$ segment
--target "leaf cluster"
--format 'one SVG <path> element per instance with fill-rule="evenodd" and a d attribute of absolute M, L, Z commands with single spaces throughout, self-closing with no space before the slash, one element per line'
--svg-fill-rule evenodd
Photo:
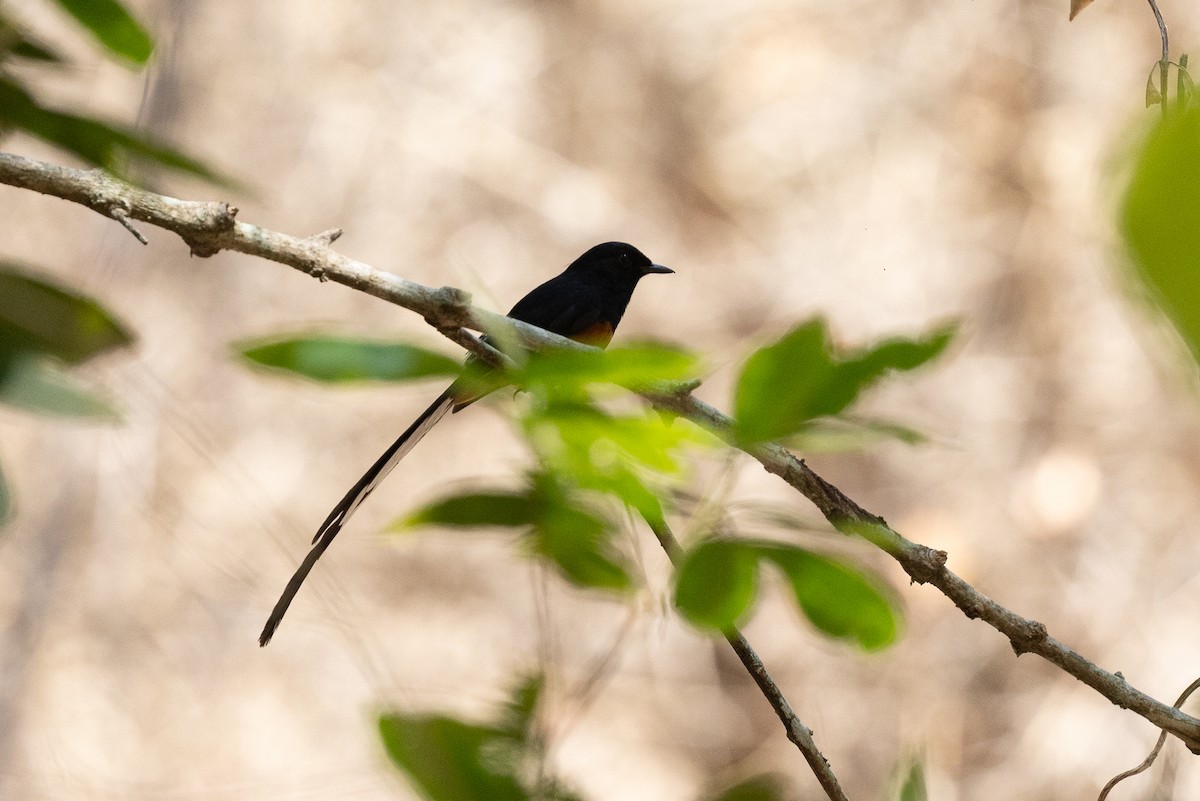
<path fill-rule="evenodd" d="M 131 344 L 133 334 L 95 301 L 40 275 L 39 270 L 0 262 L 0 403 L 35 412 L 75 417 L 116 418 L 116 412 L 107 400 L 80 385 L 69 370 L 113 348 Z M 0 5 L 0 141 L 11 132 L 23 132 L 61 148 L 86 162 L 127 178 L 131 158 L 188 173 L 221 185 L 231 183 L 197 160 L 128 127 L 48 107 L 36 97 L 27 78 L 40 70 L 69 68 L 67 61 L 56 49 L 29 32 Z M 147 32 L 118 0 L 56 0 L 59 7 L 85 29 L 107 54 L 133 67 L 145 66 L 155 46 Z M 12 502 L 0 475 L 0 523 L 8 516 Z"/>
<path fill-rule="evenodd" d="M 581 588 L 622 591 L 636 583 L 619 541 L 623 507 L 659 531 L 685 510 L 676 507 L 691 455 L 716 446 L 717 440 L 688 421 L 673 419 L 627 401 L 629 392 L 650 392 L 698 381 L 703 367 L 696 354 L 663 345 L 643 343 L 601 351 L 565 349 L 533 354 L 515 351 L 509 367 L 493 368 L 471 359 L 457 380 L 483 394 L 508 384 L 522 392 L 516 421 L 535 458 L 517 488 L 470 490 L 444 497 L 410 513 L 392 527 L 399 531 L 432 524 L 460 531 L 499 529 L 516 533 L 526 552 L 551 564 L 565 580 Z M 788 542 L 699 535 L 683 555 L 676 575 L 675 603 L 686 620 L 714 632 L 727 631 L 751 614 L 764 564 L 783 575 L 803 615 L 822 633 L 874 651 L 895 641 L 901 615 L 881 580 L 848 563 Z M 824 320 L 816 319 L 800 324 L 777 341 L 755 351 L 745 363 L 735 389 L 735 438 L 748 448 L 775 438 L 812 436 L 819 426 L 844 413 L 864 391 L 890 372 L 912 370 L 943 353 L 954 332 L 949 326 L 920 338 L 893 338 L 862 349 L 835 349 Z M 305 334 L 240 343 L 237 350 L 254 363 L 324 382 L 413 380 L 459 372 L 451 360 L 410 345 Z M 877 435 L 889 433 L 888 424 L 838 420 Z M 895 434 L 909 440 L 907 428 L 893 426 Z"/>
<path fill-rule="evenodd" d="M 81 385 L 71 373 L 71 369 L 111 350 L 127 346 L 133 342 L 133 336 L 127 328 L 94 300 L 38 275 L 28 268 L 0 262 L 0 403 L 27 411 L 52 415 L 114 419 L 117 413 L 107 400 Z M 0 523 L 7 517 L 10 504 L 3 480 L 0 475 Z"/>
<path fill-rule="evenodd" d="M 520 530 L 527 551 L 550 562 L 561 575 L 576 586 L 621 591 L 632 585 L 629 567 L 615 542 L 621 526 L 605 500 L 614 500 L 652 522 L 665 519 L 659 486 L 684 474 L 683 449 L 712 441 L 687 421 L 673 421 L 642 407 L 625 412 L 604 408 L 599 401 L 617 387 L 635 391 L 696 376 L 700 363 L 694 355 L 662 345 L 638 345 L 602 351 L 555 351 L 533 355 L 499 375 L 526 395 L 517 420 L 536 460 L 526 475 L 523 489 L 507 492 L 465 493 L 438 501 L 410 515 L 404 525 L 437 524 L 461 528 L 499 526 Z"/>
<path fill-rule="evenodd" d="M 198 160 L 131 127 L 90 116 L 55 109 L 38 100 L 27 77 L 47 69 L 67 69 L 70 65 L 57 49 L 28 31 L 0 7 L 0 139 L 5 133 L 20 131 L 60 148 L 87 163 L 129 180 L 131 160 L 160 166 L 199 177 L 211 183 L 230 187 L 232 182 Z M 146 30 L 118 0 L 56 0 L 59 7 L 79 24 L 108 55 L 131 67 L 144 67 L 154 52 L 154 43 Z"/>
<path fill-rule="evenodd" d="M 381 739 L 388 757 L 407 777 L 415 790 L 430 801 L 580 801 L 581 797 L 549 773 L 545 764 L 545 747 L 537 725 L 537 707 L 545 686 L 540 676 L 522 680 L 494 720 L 481 723 L 434 715 L 416 715 L 391 712 L 381 716 L 378 723 Z M 698 801 L 778 801 L 783 797 L 778 780 L 768 776 L 754 776 L 735 785 L 702 795 Z"/>

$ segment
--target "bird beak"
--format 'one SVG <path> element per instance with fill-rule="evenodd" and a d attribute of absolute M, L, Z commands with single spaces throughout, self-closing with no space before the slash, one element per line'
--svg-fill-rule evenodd
<path fill-rule="evenodd" d="M 676 271 L 668 267 L 657 264 L 652 264 L 645 268 L 644 269 L 644 274 L 672 274 Z"/>

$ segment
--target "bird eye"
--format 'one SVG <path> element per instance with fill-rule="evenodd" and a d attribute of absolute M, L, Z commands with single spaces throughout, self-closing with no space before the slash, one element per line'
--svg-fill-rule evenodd
<path fill-rule="evenodd" d="M 621 265 L 625 266 L 629 266 L 631 262 L 631 258 L 628 252 L 621 252 L 618 258 Z"/>

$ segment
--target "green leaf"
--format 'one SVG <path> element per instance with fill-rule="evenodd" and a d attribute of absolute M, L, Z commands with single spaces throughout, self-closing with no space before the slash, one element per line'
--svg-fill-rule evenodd
<path fill-rule="evenodd" d="M 466 494 L 447 498 L 429 505 L 411 514 L 404 522 L 405 527 L 431 524 L 460 527 L 504 526 L 509 527 L 534 525 L 539 513 L 539 503 L 527 494 L 497 493 Z"/>
<path fill-rule="evenodd" d="M 534 405 L 523 420 L 526 436 L 546 468 L 575 486 L 612 495 L 636 510 L 652 524 L 662 518 L 662 508 L 656 492 L 646 482 L 650 474 L 675 475 L 683 470 L 677 455 L 684 445 L 709 441 L 698 428 L 684 421 L 668 421 L 650 411 L 626 415 L 612 415 L 588 403 L 553 402 L 545 405 Z"/>
<path fill-rule="evenodd" d="M 568 581 L 581 587 L 623 591 L 630 583 L 629 576 L 611 542 L 613 528 L 610 523 L 584 508 L 577 494 L 568 491 L 548 475 L 540 474 L 532 477 L 530 488 L 523 493 L 489 492 L 458 495 L 436 502 L 413 513 L 400 526 L 435 524 L 465 528 L 489 526 L 518 527 L 525 529 L 524 544 L 528 551 L 551 562 Z"/>
<path fill-rule="evenodd" d="M 758 546 L 762 557 L 772 561 L 782 570 L 792 587 L 801 610 L 818 629 L 834 638 L 853 640 L 866 651 L 878 650 L 893 643 L 898 635 L 899 612 L 877 582 L 862 572 L 838 560 L 791 546 L 763 543 Z"/>
<path fill-rule="evenodd" d="M 1200 362 L 1200 225 L 1196 224 L 1200 216 L 1200 107 L 1193 107 L 1157 120 L 1137 155 L 1121 212 L 1121 225 L 1132 265 L 1132 274 L 1150 299 L 1175 328 L 1196 360 Z"/>
<path fill-rule="evenodd" d="M 135 341 L 128 329 L 96 302 L 68 288 L 48 281 L 13 265 L 0 262 L 0 349 L 17 350 L 31 350 L 50 355 L 71 364 L 77 364 L 115 347 L 125 346 Z"/>
<path fill-rule="evenodd" d="M 12 512 L 12 505 L 8 487 L 2 472 L 0 472 L 0 526 L 7 522 Z"/>
<path fill-rule="evenodd" d="M 707 797 L 705 801 L 778 801 L 784 796 L 778 778 L 768 775 L 759 775 L 741 782 L 716 795 Z"/>
<path fill-rule="evenodd" d="M 0 129 L 7 127 L 22 130 L 44 141 L 62 148 L 90 164 L 101 167 L 118 176 L 126 177 L 125 162 L 131 156 L 194 175 L 219 186 L 233 187 L 236 183 L 199 162 L 159 142 L 143 137 L 134 130 L 107 124 L 91 118 L 55 111 L 42 107 L 27 91 L 8 76 L 0 75 Z"/>
<path fill-rule="evenodd" d="M 897 801 L 927 801 L 928 797 L 923 763 L 919 760 L 913 760 L 906 772 L 896 794 Z"/>
<path fill-rule="evenodd" d="M 611 348 L 604 351 L 553 350 L 532 355 L 524 367 L 513 375 L 513 382 L 531 391 L 543 390 L 557 396 L 576 397 L 583 394 L 585 387 L 596 384 L 611 384 L 635 391 L 647 390 L 668 382 L 691 380 L 698 376 L 700 365 L 697 355 L 666 345 L 645 343 Z"/>
<path fill-rule="evenodd" d="M 755 352 L 744 366 L 736 387 L 734 401 L 735 433 L 745 443 L 770 440 L 793 433 L 810 419 L 824 413 L 831 414 L 840 409 L 822 409 L 822 391 L 834 382 L 834 367 L 824 320 L 814 319 L 800 325 L 778 341 Z"/>
<path fill-rule="evenodd" d="M 60 56 L 13 25 L 11 21 L 0 15 L 0 62 L 8 55 L 55 65 L 62 64 L 63 60 Z"/>
<path fill-rule="evenodd" d="M 739 621 L 749 610 L 756 596 L 759 552 L 755 544 L 734 540 L 715 539 L 702 542 L 687 553 L 679 567 L 676 578 L 675 603 L 685 617 L 695 625 L 726 632 Z"/>
<path fill-rule="evenodd" d="M 97 40 L 112 53 L 125 58 L 139 65 L 145 64 L 155 47 L 148 33 L 117 0 L 57 0 L 58 4 L 94 35 Z"/>
<path fill-rule="evenodd" d="M 389 757 L 408 777 L 416 789 L 430 801 L 525 801 L 529 797 L 516 778 L 517 765 L 511 739 L 503 730 L 490 726 L 469 724 L 447 717 L 389 714 L 380 718 L 379 725 L 382 740 Z"/>
<path fill-rule="evenodd" d="M 846 355 L 834 353 L 824 320 L 818 318 L 800 325 L 778 341 L 755 352 L 744 366 L 735 391 L 735 431 L 742 443 L 749 444 L 782 438 L 800 431 L 812 420 L 840 413 L 852 403 L 862 391 L 892 370 L 910 370 L 927 362 L 943 351 L 953 336 L 953 328 L 943 328 L 920 340 L 900 338 L 890 339 L 876 346 Z"/>
<path fill-rule="evenodd" d="M 281 338 L 277 337 L 240 342 L 234 346 L 243 356 L 258 364 L 295 373 L 316 381 L 335 383 L 363 381 L 405 381 L 441 375 L 457 375 L 461 369 L 460 363 L 443 355 L 415 346 L 399 343 L 313 335 Z"/>
<path fill-rule="evenodd" d="M 609 522 L 580 508 L 575 508 L 564 503 L 552 503 L 545 507 L 535 525 L 529 544 L 533 552 L 551 561 L 568 581 L 580 587 L 620 591 L 628 588 L 631 582 L 629 575 L 611 545 L 612 526 Z"/>
<path fill-rule="evenodd" d="M 925 338 L 916 340 L 908 338 L 896 337 L 885 340 L 880 344 L 867 349 L 851 359 L 847 360 L 846 364 L 868 380 L 873 380 L 891 371 L 909 371 L 924 365 L 941 354 L 949 344 L 956 332 L 956 326 L 950 325 L 936 330 Z"/>
<path fill-rule="evenodd" d="M 676 454 L 683 444 L 697 440 L 692 427 L 669 424 L 649 411 L 627 415 L 611 415 L 589 404 L 557 404 L 534 413 L 530 418 L 533 427 L 549 426 L 533 436 L 545 436 L 552 432 L 563 451 L 571 460 L 595 470 L 614 471 L 631 462 L 659 473 L 679 473 L 681 466 Z"/>
<path fill-rule="evenodd" d="M 76 381 L 53 361 L 26 351 L 16 350 L 0 350 L 0 402 L 29 411 L 53 415 L 100 418 L 115 420 L 118 416 L 114 408 L 105 400 L 78 385 Z"/>
<path fill-rule="evenodd" d="M 517 686 L 505 707 L 500 729 L 509 736 L 520 742 L 527 744 L 531 743 L 530 732 L 539 699 L 545 684 L 543 675 L 534 675 L 528 677 Z"/>

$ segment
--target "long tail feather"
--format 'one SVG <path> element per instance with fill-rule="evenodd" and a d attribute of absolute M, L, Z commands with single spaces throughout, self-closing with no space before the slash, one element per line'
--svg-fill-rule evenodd
<path fill-rule="evenodd" d="M 332 510 L 313 538 L 313 547 L 291 578 L 271 613 L 259 638 L 260 647 L 269 642 L 300 587 L 316 562 L 329 546 L 353 513 L 397 464 L 451 408 L 456 406 L 456 387 L 452 385 L 419 416 L 413 423 L 381 456 Z"/>

